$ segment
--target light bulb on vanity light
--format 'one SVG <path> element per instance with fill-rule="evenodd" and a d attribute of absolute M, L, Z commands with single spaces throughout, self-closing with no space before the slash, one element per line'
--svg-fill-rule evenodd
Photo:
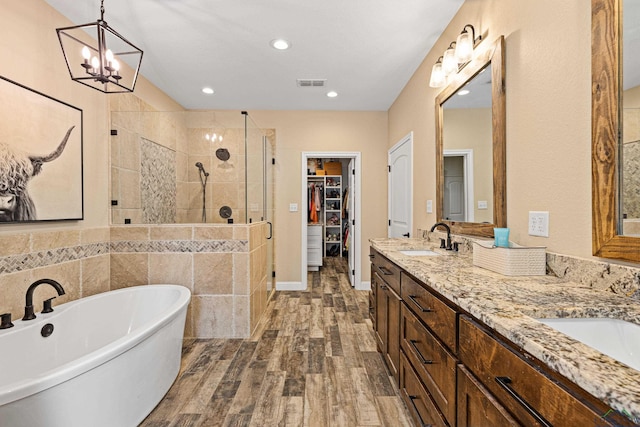
<path fill-rule="evenodd" d="M 449 75 L 458 71 L 458 62 L 455 55 L 455 42 L 452 42 L 448 49 L 444 52 L 442 63 L 442 68 L 445 75 Z"/>
<path fill-rule="evenodd" d="M 438 88 L 444 86 L 446 83 L 446 77 L 444 72 L 442 68 L 442 56 L 437 61 L 432 68 L 431 76 L 430 79 L 429 86 L 433 88 Z"/>
<path fill-rule="evenodd" d="M 458 63 L 462 64 L 471 61 L 473 54 L 473 48 L 474 42 L 473 37 L 473 33 L 466 30 L 466 26 L 465 29 L 458 37 L 456 43 L 455 56 Z M 472 26 L 469 27 L 473 28 Z"/>

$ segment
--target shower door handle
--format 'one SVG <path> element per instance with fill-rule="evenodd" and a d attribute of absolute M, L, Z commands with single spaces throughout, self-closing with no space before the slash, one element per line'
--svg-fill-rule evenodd
<path fill-rule="evenodd" d="M 267 221 L 267 223 L 269 226 L 269 236 L 267 238 L 268 240 L 272 239 L 273 235 L 273 226 L 271 222 Z"/>

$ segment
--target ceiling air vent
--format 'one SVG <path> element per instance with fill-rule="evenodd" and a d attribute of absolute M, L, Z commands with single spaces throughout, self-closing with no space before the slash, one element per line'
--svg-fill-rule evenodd
<path fill-rule="evenodd" d="M 326 83 L 326 79 L 297 79 L 297 86 L 300 87 L 324 87 Z"/>

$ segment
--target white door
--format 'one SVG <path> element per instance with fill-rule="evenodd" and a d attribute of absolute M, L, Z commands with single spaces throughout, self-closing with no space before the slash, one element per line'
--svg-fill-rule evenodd
<path fill-rule="evenodd" d="M 413 182 L 412 171 L 412 133 L 410 133 L 389 150 L 388 156 L 389 160 L 388 167 L 388 204 L 389 219 L 388 228 L 388 237 L 410 237 L 412 228 L 412 186 Z"/>
<path fill-rule="evenodd" d="M 443 209 L 443 219 L 454 221 L 466 221 L 465 192 L 464 161 L 463 156 L 448 156 L 444 158 L 444 186 Z"/>
<path fill-rule="evenodd" d="M 355 264 L 354 235 L 355 199 L 356 195 L 354 181 L 355 183 L 355 160 L 350 158 L 348 170 L 348 197 L 347 206 L 349 214 L 348 219 L 348 235 L 347 240 L 349 273 L 348 275 L 351 286 L 355 286 Z"/>

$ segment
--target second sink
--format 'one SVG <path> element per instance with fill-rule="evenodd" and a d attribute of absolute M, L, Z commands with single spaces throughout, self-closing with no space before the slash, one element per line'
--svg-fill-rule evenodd
<path fill-rule="evenodd" d="M 604 318 L 548 318 L 538 320 L 554 329 L 603 353 L 635 369 L 640 371 L 640 325 L 618 319 Z"/>

